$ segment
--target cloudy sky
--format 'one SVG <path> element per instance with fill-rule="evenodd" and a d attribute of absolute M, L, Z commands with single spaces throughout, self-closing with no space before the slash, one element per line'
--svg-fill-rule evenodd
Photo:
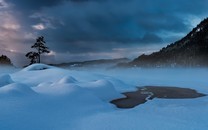
<path fill-rule="evenodd" d="M 183 37 L 195 26 L 202 20 L 208 16 L 208 0 L 126 0 L 0 0 L 0 53 L 8 55 L 16 65 L 26 64 L 27 59 L 23 56 L 32 49 L 29 47 L 35 42 L 36 37 L 43 35 L 49 47 L 52 51 L 48 55 L 43 57 L 45 62 L 58 62 L 79 61 L 93 59 L 108 58 L 118 58 L 123 57 L 134 58 L 143 53 L 147 54 L 157 50 Z"/>

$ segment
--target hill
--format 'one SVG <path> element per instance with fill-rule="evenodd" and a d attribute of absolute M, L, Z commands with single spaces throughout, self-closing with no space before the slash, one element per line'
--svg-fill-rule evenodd
<path fill-rule="evenodd" d="M 58 64 L 53 64 L 53 66 L 61 67 L 65 68 L 68 67 L 72 68 L 79 67 L 112 67 L 116 65 L 116 64 L 125 63 L 129 62 L 129 59 L 125 58 L 120 58 L 118 59 L 105 59 L 93 60 L 87 61 L 77 62 L 73 62 Z"/>
<path fill-rule="evenodd" d="M 162 48 L 160 51 L 152 53 L 153 54 L 147 55 L 143 54 L 128 64 L 128 66 L 151 67 L 182 67 L 180 66 L 189 67 L 201 67 L 208 66 L 208 18 L 206 18 L 189 33 L 183 38 L 182 39 L 171 44 L 166 47 Z"/>

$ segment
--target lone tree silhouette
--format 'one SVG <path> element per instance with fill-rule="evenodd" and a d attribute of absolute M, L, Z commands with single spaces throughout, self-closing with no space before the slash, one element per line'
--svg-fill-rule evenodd
<path fill-rule="evenodd" d="M 50 49 L 46 46 L 45 45 L 46 41 L 45 43 L 44 38 L 45 37 L 41 36 L 37 38 L 36 41 L 33 46 L 30 47 L 33 48 L 34 48 L 38 51 L 36 52 L 32 52 L 34 51 L 28 52 L 25 56 L 29 59 L 31 59 L 30 64 L 36 63 L 40 63 L 40 58 L 41 54 L 45 53 L 49 53 L 51 52 L 47 49 Z"/>
<path fill-rule="evenodd" d="M 38 62 L 37 61 L 37 60 L 39 56 L 37 52 L 29 52 L 25 55 L 29 60 L 30 58 L 30 65 Z"/>

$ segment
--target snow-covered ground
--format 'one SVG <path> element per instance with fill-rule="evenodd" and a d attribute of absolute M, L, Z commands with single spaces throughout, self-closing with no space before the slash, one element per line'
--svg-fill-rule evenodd
<path fill-rule="evenodd" d="M 208 126 L 207 122 L 208 118 L 208 96 L 194 99 L 155 99 L 131 109 L 120 109 L 109 103 L 112 99 L 124 97 L 119 93 L 123 92 L 136 90 L 136 86 L 155 85 L 184 87 L 195 89 L 201 93 L 208 94 L 208 69 L 130 69 L 94 70 L 68 70 L 49 66 L 41 64 L 36 64 L 19 71 L 7 71 L 0 69 L 0 129 L 3 130 L 206 130 Z"/>

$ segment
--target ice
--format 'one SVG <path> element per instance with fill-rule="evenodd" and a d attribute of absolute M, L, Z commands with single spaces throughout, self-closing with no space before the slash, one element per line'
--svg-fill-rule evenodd
<path fill-rule="evenodd" d="M 147 85 L 170 86 L 182 87 L 194 89 L 204 94 L 208 94 L 208 79 L 208 69 L 204 68 L 192 69 L 176 68 L 178 69 L 142 69 L 138 68 L 124 69 L 119 69 L 105 70 L 99 69 L 68 70 L 41 64 L 34 64 L 14 73 L 10 71 L 6 74 L 1 74 L 0 81 L 0 129 L 5 130 L 21 129 L 22 130 L 44 130 L 48 129 L 59 130 L 128 130 L 156 130 L 154 129 L 161 130 L 204 130 L 208 128 L 207 120 L 208 120 L 208 96 L 192 99 L 154 99 L 136 107 L 131 109 L 120 109 L 108 102 L 114 99 L 123 97 L 122 92 L 133 91 L 138 87 Z"/>

